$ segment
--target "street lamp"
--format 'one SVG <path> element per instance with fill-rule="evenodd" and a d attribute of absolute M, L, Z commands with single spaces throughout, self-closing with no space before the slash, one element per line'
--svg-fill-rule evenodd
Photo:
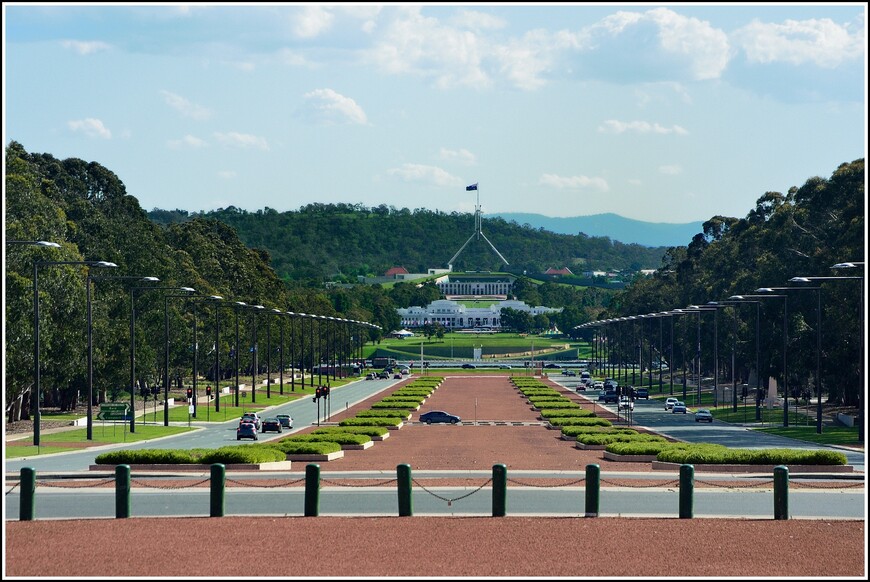
<path fill-rule="evenodd" d="M 92 313 L 91 290 L 91 281 L 112 279 L 117 280 L 136 280 L 144 282 L 158 282 L 159 278 L 148 276 L 144 277 L 140 276 L 122 276 L 114 277 L 92 276 L 89 271 L 86 279 L 87 283 L 87 292 L 88 348 L 88 395 L 87 418 L 87 425 L 86 436 L 87 440 L 93 440 L 93 418 L 92 414 L 93 394 L 93 354 L 92 331 Z M 130 415 L 135 417 L 135 409 L 131 405 Z"/>
<path fill-rule="evenodd" d="M 761 379 L 759 354 L 760 350 L 760 307 L 761 301 L 755 301 L 747 299 L 741 295 L 735 295 L 727 298 L 737 303 L 756 303 L 756 309 L 755 343 L 756 361 L 755 365 L 756 379 L 756 413 L 755 420 L 760 422 L 761 418 L 760 399 L 761 393 Z M 745 402 L 744 404 L 744 414 L 745 412 Z M 744 418 L 745 421 L 745 413 Z"/>
<path fill-rule="evenodd" d="M 239 399 L 239 359 L 239 311 L 248 305 L 244 302 L 236 301 L 233 305 L 235 313 L 235 347 L 234 351 L 235 359 L 235 378 L 234 401 L 234 406 L 238 408 L 240 404 Z"/>
<path fill-rule="evenodd" d="M 218 295 L 210 295 L 208 296 L 202 296 L 192 299 L 193 305 L 193 368 L 192 391 L 192 400 L 193 410 L 192 417 L 196 419 L 197 410 L 198 392 L 197 388 L 198 380 L 198 345 L 197 322 L 197 305 L 199 301 L 207 301 L 218 302 L 223 300 L 223 297 Z"/>
<path fill-rule="evenodd" d="M 783 318 L 783 377 L 782 377 L 784 397 L 783 418 L 783 428 L 789 427 L 788 410 L 788 392 L 787 369 L 788 320 L 787 294 L 769 294 L 774 290 L 770 288 L 760 288 L 755 291 L 763 294 L 749 295 L 743 295 L 743 297 L 756 298 L 782 298 L 784 303 Z"/>
<path fill-rule="evenodd" d="M 257 310 L 265 309 L 264 305 L 252 305 L 247 307 L 253 310 L 252 349 L 251 347 L 252 359 L 252 398 L 251 400 L 252 404 L 256 402 L 256 387 L 258 367 L 257 325 Z"/>
<path fill-rule="evenodd" d="M 707 306 L 691 305 L 687 307 L 688 312 L 698 313 L 697 328 L 697 344 L 696 351 L 697 363 L 696 404 L 698 407 L 701 403 L 702 380 L 701 379 L 701 312 L 706 311 L 713 311 L 715 314 L 716 308 Z M 716 332 L 714 331 L 714 354 L 716 354 L 715 345 L 717 342 Z M 714 375 L 716 375 L 717 367 L 715 363 L 716 356 L 714 355 Z M 715 398 L 715 392 L 717 385 L 717 380 L 714 378 L 714 400 Z M 714 329 L 715 330 L 715 318 L 714 320 Z"/>
<path fill-rule="evenodd" d="M 168 294 L 164 296 L 164 318 L 165 344 L 164 342 L 165 354 L 164 385 L 164 426 L 169 426 L 169 408 L 168 404 L 169 382 L 169 331 L 168 308 L 168 298 L 190 297 L 185 294 Z M 189 293 L 195 292 L 195 289 L 188 287 L 180 287 L 179 290 Z"/>
<path fill-rule="evenodd" d="M 34 431 L 33 440 L 33 446 L 40 446 L 40 417 L 39 402 L 41 395 L 41 384 L 39 360 L 40 356 L 39 315 L 38 270 L 40 266 L 79 265 L 84 265 L 90 267 L 102 267 L 106 268 L 117 267 L 115 263 L 100 261 L 35 261 L 33 273 L 34 328 L 34 335 L 35 339 L 34 354 L 35 387 L 32 400 L 33 422 Z M 38 245 L 42 246 L 52 246 L 50 245 Z"/>

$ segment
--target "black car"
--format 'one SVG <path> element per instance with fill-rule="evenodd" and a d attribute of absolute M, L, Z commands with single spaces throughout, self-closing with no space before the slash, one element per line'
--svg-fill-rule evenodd
<path fill-rule="evenodd" d="M 467 363 L 463 363 L 461 367 L 464 369 L 474 369 L 477 367 L 473 364 Z"/>
<path fill-rule="evenodd" d="M 649 400 L 649 393 L 648 389 L 644 388 L 637 388 L 639 389 L 635 389 L 634 395 L 636 400 L 637 399 L 644 399 Z"/>
<path fill-rule="evenodd" d="M 278 418 L 267 418 L 262 421 L 262 425 L 261 432 L 276 432 L 280 433 L 283 432 L 281 423 Z"/>
<path fill-rule="evenodd" d="M 383 371 L 379 373 L 378 373 L 377 377 L 380 379 L 389 379 L 389 373 Z"/>
<path fill-rule="evenodd" d="M 292 417 L 288 414 L 279 414 L 275 416 L 279 421 L 283 429 L 284 428 L 293 428 L 293 421 Z"/>
<path fill-rule="evenodd" d="M 455 415 L 450 414 L 444 411 L 437 410 L 433 410 L 420 415 L 419 420 L 427 424 L 438 423 L 445 423 L 456 424 L 461 422 L 461 418 Z"/>
<path fill-rule="evenodd" d="M 238 426 L 237 431 L 237 440 L 241 440 L 243 438 L 249 438 L 253 440 L 258 441 L 257 430 L 254 424 L 250 422 L 243 422 Z"/>
<path fill-rule="evenodd" d="M 553 369 L 557 369 L 561 368 L 561 366 L 557 364 L 553 363 L 548 363 L 543 367 L 546 368 Z"/>
<path fill-rule="evenodd" d="M 618 398 L 617 394 L 615 390 L 605 390 L 603 399 L 604 403 L 618 403 Z"/>

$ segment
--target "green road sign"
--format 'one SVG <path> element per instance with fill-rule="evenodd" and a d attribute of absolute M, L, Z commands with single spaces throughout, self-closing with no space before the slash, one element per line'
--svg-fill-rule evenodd
<path fill-rule="evenodd" d="M 127 420 L 127 413 L 128 405 L 121 403 L 107 403 L 100 405 L 100 411 L 96 417 L 99 420 Z"/>

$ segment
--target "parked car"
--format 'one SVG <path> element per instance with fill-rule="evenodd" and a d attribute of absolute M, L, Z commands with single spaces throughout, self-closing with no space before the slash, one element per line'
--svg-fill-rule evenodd
<path fill-rule="evenodd" d="M 577 372 L 574 370 L 569 369 L 566 369 L 562 371 L 565 376 L 577 376 Z"/>
<path fill-rule="evenodd" d="M 711 412 L 707 409 L 698 409 L 694 414 L 696 422 L 700 422 L 705 421 L 711 423 L 713 422 L 713 416 Z"/>
<path fill-rule="evenodd" d="M 463 363 L 461 367 L 464 369 L 474 369 L 477 367 L 473 364 L 467 363 Z"/>
<path fill-rule="evenodd" d="M 241 422 L 237 429 L 237 440 L 241 440 L 243 438 L 249 438 L 253 440 L 258 440 L 257 430 L 255 426 L 252 422 Z"/>
<path fill-rule="evenodd" d="M 618 410 L 629 410 L 633 411 L 634 407 L 634 403 L 630 398 L 626 396 L 622 396 L 618 403 Z"/>
<path fill-rule="evenodd" d="M 248 418 L 252 420 L 257 430 L 260 430 L 261 426 L 261 420 L 256 412 L 247 412 L 243 414 L 242 418 Z"/>
<path fill-rule="evenodd" d="M 283 432 L 281 423 L 278 418 L 271 417 L 263 420 L 261 432 L 276 432 L 280 433 Z"/>
<path fill-rule="evenodd" d="M 664 408 L 666 411 L 672 409 L 674 405 L 678 402 L 677 398 L 670 397 L 668 398 L 667 398 L 664 404 Z"/>
<path fill-rule="evenodd" d="M 461 418 L 455 415 L 439 410 L 433 410 L 420 415 L 419 420 L 427 424 L 438 423 L 445 423 L 456 424 L 460 422 Z"/>
<path fill-rule="evenodd" d="M 649 392 L 647 388 L 637 388 L 639 389 L 635 389 L 635 399 L 644 399 L 649 400 Z"/>
<path fill-rule="evenodd" d="M 673 413 L 681 413 L 686 414 L 687 412 L 687 408 L 684 402 L 678 401 L 673 405 L 672 412 Z"/>
<path fill-rule="evenodd" d="M 610 403 L 618 403 L 618 398 L 617 394 L 615 390 L 605 390 L 604 393 L 603 400 L 605 404 Z"/>
<path fill-rule="evenodd" d="M 293 421 L 292 417 L 288 414 L 279 414 L 275 416 L 281 424 L 282 428 L 293 428 Z"/>

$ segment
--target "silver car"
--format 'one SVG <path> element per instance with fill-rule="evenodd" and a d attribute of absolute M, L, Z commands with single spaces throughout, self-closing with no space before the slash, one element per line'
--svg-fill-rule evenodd
<path fill-rule="evenodd" d="M 713 416 L 711 412 L 707 409 L 698 409 L 694 414 L 696 422 L 703 422 L 701 421 L 712 423 L 713 421 Z"/>

